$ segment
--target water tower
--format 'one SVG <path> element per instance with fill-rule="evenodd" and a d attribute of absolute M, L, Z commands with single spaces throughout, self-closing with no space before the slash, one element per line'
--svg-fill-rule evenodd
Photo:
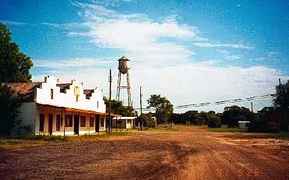
<path fill-rule="evenodd" d="M 118 61 L 118 73 L 117 90 L 116 99 L 120 102 L 121 90 L 123 90 L 127 91 L 127 106 L 132 106 L 131 97 L 131 90 L 129 74 L 129 71 L 128 62 L 130 60 L 123 56 Z M 123 76 L 125 81 L 126 80 L 127 81 L 123 83 L 125 84 L 122 84 L 122 80 Z M 125 102 L 122 103 L 125 105 Z"/>

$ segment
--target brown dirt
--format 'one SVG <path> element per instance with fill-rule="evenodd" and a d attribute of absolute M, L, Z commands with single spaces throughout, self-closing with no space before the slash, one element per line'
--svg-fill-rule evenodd
<path fill-rule="evenodd" d="M 43 145 L 12 149 L 0 149 L 0 179 L 115 179 L 289 179 L 289 141 L 270 138 L 256 135 L 252 136 L 244 133 L 221 133 L 209 132 L 205 129 L 199 128 L 187 128 L 183 127 L 178 131 L 148 131 L 134 134 L 133 136 L 119 137 L 114 137 L 101 140 L 90 140 L 59 142 L 49 142 Z"/>

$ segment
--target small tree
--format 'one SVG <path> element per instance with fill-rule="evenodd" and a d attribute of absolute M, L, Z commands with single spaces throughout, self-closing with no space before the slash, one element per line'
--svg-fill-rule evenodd
<path fill-rule="evenodd" d="M 111 109 L 112 113 L 119 114 L 123 116 L 134 116 L 136 115 L 134 110 L 131 106 L 127 107 L 128 106 L 123 106 L 122 102 L 120 101 L 115 100 L 111 100 Z M 109 103 L 107 98 L 105 96 L 104 99 L 107 109 L 106 107 L 107 111 L 108 109 L 108 107 Z"/>
<path fill-rule="evenodd" d="M 150 128 L 155 127 L 155 122 L 153 118 L 151 113 L 145 113 L 147 114 L 143 114 L 138 117 L 138 121 L 141 121 L 142 122 L 144 127 L 148 127 Z"/>
<path fill-rule="evenodd" d="M 213 128 L 217 128 L 221 127 L 221 118 L 215 114 L 208 114 L 208 127 Z"/>
<path fill-rule="evenodd" d="M 152 108 L 151 107 L 155 108 L 156 112 L 156 117 L 158 121 L 162 123 L 166 122 L 167 123 L 171 116 L 173 112 L 173 106 L 170 102 L 169 100 L 164 97 L 162 97 L 159 95 L 151 95 L 149 101 L 148 99 L 148 104 L 149 104 L 148 108 Z"/>

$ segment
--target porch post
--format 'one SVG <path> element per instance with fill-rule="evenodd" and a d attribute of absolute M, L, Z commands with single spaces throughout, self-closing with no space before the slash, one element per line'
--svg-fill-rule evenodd
<path fill-rule="evenodd" d="M 63 109 L 61 113 L 62 115 L 62 122 L 63 128 L 64 138 L 65 136 L 65 129 L 66 131 L 65 126 L 66 128 L 65 121 L 65 114 Z"/>

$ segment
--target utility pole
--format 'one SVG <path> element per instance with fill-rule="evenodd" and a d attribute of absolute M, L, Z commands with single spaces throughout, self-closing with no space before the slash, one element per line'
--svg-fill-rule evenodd
<path fill-rule="evenodd" d="M 253 106 L 253 102 L 249 103 L 251 104 L 251 112 L 254 112 Z"/>
<path fill-rule="evenodd" d="M 112 126 L 111 111 L 111 91 L 112 79 L 111 70 L 110 68 L 109 75 L 109 133 L 113 132 L 112 131 Z"/>
<path fill-rule="evenodd" d="M 140 116 L 143 116 L 142 115 L 142 88 L 140 85 Z M 139 119 L 141 120 L 140 124 L 141 132 L 143 128 L 143 121 L 142 117 Z"/>

